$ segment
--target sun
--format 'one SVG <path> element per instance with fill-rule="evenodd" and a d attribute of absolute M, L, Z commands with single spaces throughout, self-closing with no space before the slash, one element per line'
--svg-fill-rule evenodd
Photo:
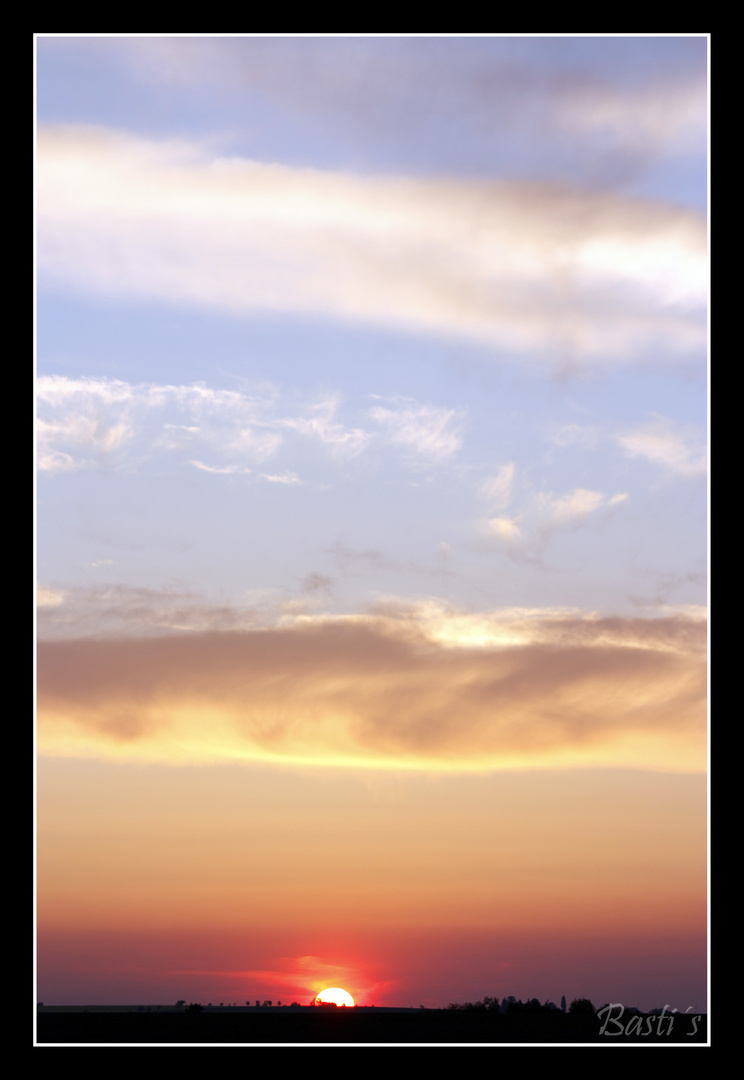
<path fill-rule="evenodd" d="M 351 995 L 344 989 L 337 987 L 333 987 L 322 990 L 315 999 L 316 1003 L 332 1003 L 341 1006 L 353 1007 L 355 1004 Z"/>

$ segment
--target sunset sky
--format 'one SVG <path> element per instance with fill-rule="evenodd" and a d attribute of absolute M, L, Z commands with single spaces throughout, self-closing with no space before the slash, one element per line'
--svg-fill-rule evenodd
<path fill-rule="evenodd" d="M 613 37 L 37 37 L 37 262 L 38 1000 L 51 1004 L 308 1001 L 325 986 L 344 986 L 359 1004 L 436 1006 L 493 995 L 706 1008 L 707 38 Z"/>

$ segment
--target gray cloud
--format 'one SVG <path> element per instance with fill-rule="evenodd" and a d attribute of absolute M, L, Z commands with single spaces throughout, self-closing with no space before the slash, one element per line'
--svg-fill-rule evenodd
<path fill-rule="evenodd" d="M 466 38 L 213 38 L 153 37 L 43 41 L 41 49 L 60 60 L 67 54 L 78 75 L 87 58 L 147 85 L 150 96 L 162 85 L 169 93 L 198 90 L 202 100 L 241 107 L 250 117 L 249 132 L 274 160 L 281 142 L 251 106 L 256 95 L 271 101 L 273 126 L 301 123 L 316 145 L 331 142 L 335 152 L 363 165 L 446 168 L 454 155 L 463 171 L 519 168 L 525 176 L 540 171 L 608 184 L 626 182 L 656 161 L 705 152 L 706 104 L 706 38 L 512 38 L 495 35 Z"/>
<path fill-rule="evenodd" d="M 85 588 L 59 589 L 39 587 L 37 598 L 37 623 L 39 636 L 47 639 L 92 635 L 151 634 L 178 631 L 197 632 L 246 628 L 263 624 L 266 615 L 254 607 L 238 608 L 233 605 L 207 605 L 201 593 L 178 586 L 155 588 L 128 586 L 108 583 Z"/>

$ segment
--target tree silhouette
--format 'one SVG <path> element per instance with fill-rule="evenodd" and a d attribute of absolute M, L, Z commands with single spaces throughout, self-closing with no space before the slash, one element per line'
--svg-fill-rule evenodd
<path fill-rule="evenodd" d="M 572 1001 L 569 1007 L 569 1013 L 576 1014 L 594 1014 L 595 1012 L 594 1006 L 590 1000 L 586 998 L 577 998 Z"/>

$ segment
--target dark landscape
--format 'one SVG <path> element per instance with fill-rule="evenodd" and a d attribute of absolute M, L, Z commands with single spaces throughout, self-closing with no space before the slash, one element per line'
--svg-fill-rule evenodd
<path fill-rule="evenodd" d="M 299 1006 L 266 1008 L 223 1008 L 190 1012 L 141 1007 L 142 1011 L 75 1010 L 49 1007 L 38 1010 L 38 1044 L 216 1043 L 277 1044 L 377 1043 L 416 1044 L 564 1043 L 569 1044 L 603 1043 L 684 1044 L 707 1042 L 707 1015 L 625 1013 L 622 1017 L 618 1006 L 611 1013 L 565 1014 L 559 1010 L 502 1012 L 484 1009 L 389 1009 L 369 1007 L 319 1009 Z"/>

